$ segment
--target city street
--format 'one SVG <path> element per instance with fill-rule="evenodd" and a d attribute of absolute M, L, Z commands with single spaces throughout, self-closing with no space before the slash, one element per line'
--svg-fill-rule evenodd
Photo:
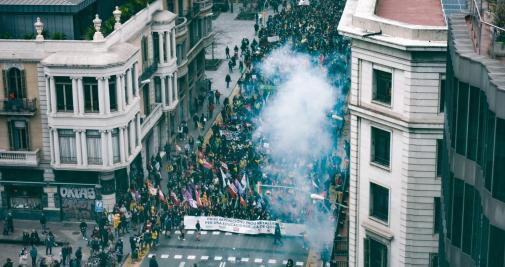
<path fill-rule="evenodd" d="M 186 240 L 178 240 L 177 235 L 173 235 L 170 239 L 161 238 L 161 244 L 144 259 L 141 266 L 145 267 L 149 266 L 149 256 L 156 255 L 159 266 L 177 266 L 182 267 L 186 266 L 191 267 L 196 263 L 198 267 L 209 266 L 259 266 L 263 265 L 274 266 L 284 266 L 289 258 L 293 260 L 296 266 L 305 266 L 308 251 L 302 248 L 303 242 L 301 238 L 283 238 L 284 244 L 281 246 L 273 245 L 273 236 L 258 236 L 235 234 L 216 231 L 202 231 L 201 241 L 197 241 L 195 237 L 194 231 L 187 231 L 186 236 Z"/>

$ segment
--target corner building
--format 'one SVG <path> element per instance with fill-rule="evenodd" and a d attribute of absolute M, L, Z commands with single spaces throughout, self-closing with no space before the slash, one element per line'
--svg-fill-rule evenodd
<path fill-rule="evenodd" d="M 505 34 L 505 30 L 493 25 L 489 15 L 490 7 L 485 0 L 480 7 L 475 7 L 473 1 L 468 1 L 468 9 L 450 16 L 449 23 L 447 75 L 446 112 L 443 152 L 443 176 L 442 213 L 440 227 L 440 266 L 478 266 L 505 267 L 505 48 L 497 41 L 499 34 Z"/>
<path fill-rule="evenodd" d="M 0 206 L 1 212 L 12 211 L 17 218 L 38 218 L 43 211 L 51 219 L 71 219 L 78 220 L 94 218 L 96 200 L 100 200 L 105 209 L 111 209 L 122 193 L 126 192 L 134 179 L 141 179 L 147 176 L 147 162 L 157 154 L 164 158 L 163 146 L 173 141 L 178 125 L 189 117 L 186 104 L 189 87 L 184 85 L 187 79 L 198 81 L 203 79 L 204 60 L 196 63 L 197 54 L 203 55 L 205 46 L 213 37 L 210 23 L 196 35 L 199 40 L 190 46 L 196 54 L 188 59 L 186 50 L 178 51 L 178 39 L 192 33 L 176 14 L 167 9 L 174 4 L 163 0 L 151 0 L 126 18 L 104 1 L 85 1 L 77 0 L 64 7 L 59 6 L 57 1 L 37 1 L 0 4 L 0 11 L 19 12 L 22 16 L 13 17 L 8 26 L 0 29 L 12 31 L 8 34 L 2 32 L 0 43 Z M 194 21 L 201 16 L 210 18 L 212 0 L 198 2 L 187 1 L 186 5 L 202 7 L 191 12 Z M 201 72 L 189 74 L 182 64 L 188 63 L 201 65 Z M 91 29 L 92 40 L 83 40 L 77 32 L 83 32 L 81 24 L 86 24 L 84 29 Z M 47 13 L 51 14 L 52 21 L 44 21 L 47 16 L 31 21 L 32 29 L 26 29 L 27 20 Z M 26 39 L 5 39 L 5 36 L 25 36 Z M 113 29 L 105 31 L 112 21 Z M 70 13 L 58 13 L 64 9 Z M 128 1 L 119 1 L 120 6 Z M 187 59 L 182 61 L 178 57 Z"/>
<path fill-rule="evenodd" d="M 339 32 L 352 40 L 351 87 L 349 99 L 350 119 L 350 144 L 351 148 L 349 202 L 349 265 L 373 267 L 400 266 L 435 266 L 438 261 L 438 247 L 439 237 L 437 219 L 440 215 L 441 158 L 444 118 L 442 99 L 444 93 L 447 50 L 447 29 L 444 12 L 439 1 L 389 0 L 348 0 L 339 27 Z"/>

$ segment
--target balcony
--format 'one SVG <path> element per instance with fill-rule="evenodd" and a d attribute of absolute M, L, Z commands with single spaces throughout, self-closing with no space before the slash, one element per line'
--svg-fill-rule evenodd
<path fill-rule="evenodd" d="M 142 122 L 141 127 L 141 138 L 144 138 L 147 134 L 161 117 L 163 112 L 162 109 L 162 104 L 160 103 L 156 103 L 151 105 L 149 109 L 150 111 L 149 113 Z"/>
<path fill-rule="evenodd" d="M 203 12 L 212 9 L 213 4 L 212 0 L 199 0 L 201 1 L 197 1 L 194 3 L 198 4 L 199 8 L 200 11 Z"/>
<path fill-rule="evenodd" d="M 17 98 L 15 99 L 0 99 L 0 115 L 5 115 L 32 116 L 36 113 L 36 98 L 31 99 L 23 98 Z"/>
<path fill-rule="evenodd" d="M 142 73 L 139 78 L 139 83 L 140 85 L 143 80 L 151 79 L 149 78 L 157 71 L 158 67 L 158 61 L 154 60 L 155 61 L 148 61 L 143 63 L 144 68 Z"/>
<path fill-rule="evenodd" d="M 175 29 L 176 35 L 177 37 L 183 35 L 186 31 L 187 33 L 187 19 L 184 17 L 178 17 L 176 20 L 176 25 Z"/>
<path fill-rule="evenodd" d="M 34 167 L 38 166 L 39 162 L 39 149 L 33 151 L 0 151 L 0 166 L 29 166 Z"/>

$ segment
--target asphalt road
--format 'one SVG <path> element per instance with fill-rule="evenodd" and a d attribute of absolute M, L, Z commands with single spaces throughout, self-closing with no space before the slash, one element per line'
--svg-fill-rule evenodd
<path fill-rule="evenodd" d="M 159 266 L 193 267 L 195 263 L 199 267 L 215 266 L 219 267 L 234 266 L 285 266 L 288 259 L 293 259 L 295 266 L 304 266 L 307 258 L 308 251 L 302 248 L 303 241 L 301 238 L 283 237 L 283 245 L 273 245 L 273 235 L 247 235 L 227 233 L 218 231 L 202 231 L 201 241 L 197 241 L 193 231 L 187 231 L 185 240 L 178 240 L 177 235 L 174 235 L 170 238 L 161 237 L 161 241 L 159 245 L 156 249 L 152 250 L 142 263 L 141 267 L 149 267 L 149 257 L 155 255 L 158 262 Z"/>

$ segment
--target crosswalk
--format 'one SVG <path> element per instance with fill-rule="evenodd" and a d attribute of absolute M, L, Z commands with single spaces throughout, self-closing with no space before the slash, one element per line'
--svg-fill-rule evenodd
<path fill-rule="evenodd" d="M 189 255 L 173 254 L 175 255 L 165 254 L 157 255 L 152 253 L 147 256 L 150 258 L 156 255 L 156 257 L 162 259 L 189 260 L 196 261 L 194 260 L 207 261 L 226 261 L 232 263 L 236 263 L 240 262 L 244 263 L 253 262 L 259 264 L 267 263 L 273 265 L 281 263 L 285 265 L 287 263 L 287 259 L 272 259 L 254 258 L 254 260 L 247 257 L 240 257 L 230 256 L 226 257 L 220 256 L 209 257 L 208 255 L 196 256 L 198 255 Z M 294 266 L 304 266 L 304 262 L 300 261 L 296 261 Z"/>

